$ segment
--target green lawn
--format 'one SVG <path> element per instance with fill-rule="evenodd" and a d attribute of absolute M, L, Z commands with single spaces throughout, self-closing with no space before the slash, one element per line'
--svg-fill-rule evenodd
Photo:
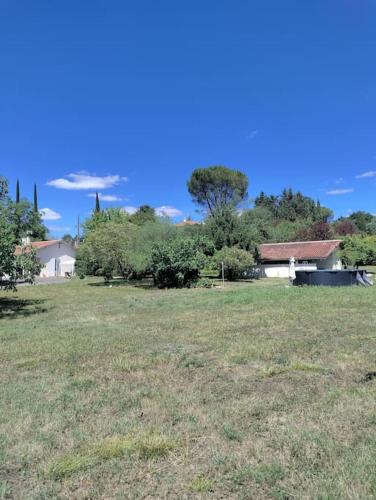
<path fill-rule="evenodd" d="M 0 498 L 33 499 L 62 498 L 181 498 L 370 499 L 376 497 L 376 380 L 366 373 L 376 371 L 376 288 L 287 288 L 283 280 L 233 284 L 224 289 L 163 291 L 131 286 L 101 286 L 101 281 L 73 280 L 67 284 L 20 288 L 16 294 L 0 292 L 0 379 Z"/>

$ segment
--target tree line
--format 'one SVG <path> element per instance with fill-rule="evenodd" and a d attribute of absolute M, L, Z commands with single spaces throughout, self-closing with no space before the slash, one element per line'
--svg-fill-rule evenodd
<path fill-rule="evenodd" d="M 284 189 L 279 195 L 268 195 L 262 191 L 255 199 L 252 208 L 248 208 L 248 178 L 244 173 L 221 166 L 195 169 L 187 183 L 188 191 L 202 212 L 203 219 L 201 223 L 175 226 L 167 219 L 158 217 L 152 207 L 143 204 L 132 216 L 119 209 L 111 208 L 101 211 L 98 196 L 93 214 L 84 224 L 84 239 L 77 256 L 77 272 L 82 275 L 101 275 L 107 278 L 117 275 L 127 279 L 136 279 L 146 276 L 152 276 L 157 286 L 190 286 L 198 283 L 206 286 L 206 280 L 198 280 L 203 269 L 221 271 L 223 262 L 227 279 L 236 279 L 244 275 L 257 258 L 257 249 L 260 243 L 271 242 L 321 240 L 343 238 L 342 252 L 345 264 L 354 265 L 376 263 L 376 217 L 365 212 L 356 212 L 348 217 L 334 221 L 332 211 L 311 198 L 289 188 Z"/>
<path fill-rule="evenodd" d="M 248 178 L 244 173 L 222 166 L 195 169 L 187 183 L 187 189 L 202 215 L 201 223 L 176 226 L 166 218 L 157 216 L 154 209 L 144 204 L 132 215 L 119 208 L 109 208 L 102 210 L 97 192 L 93 214 L 84 222 L 80 248 L 77 254 L 76 272 L 80 275 L 100 275 L 107 279 L 113 276 L 134 279 L 151 276 L 158 287 L 191 286 L 196 283 L 207 286 L 207 280 L 200 280 L 203 269 L 220 272 L 223 264 L 227 279 L 236 279 L 242 276 L 257 259 L 257 250 L 260 243 L 273 242 L 342 239 L 342 259 L 347 266 L 376 264 L 376 217 L 368 212 L 358 211 L 348 216 L 334 220 L 332 211 L 311 198 L 289 188 L 276 195 L 261 192 L 251 203 L 248 197 Z M 16 248 L 26 236 L 33 240 L 43 240 L 47 238 L 47 230 L 42 223 L 38 208 L 37 190 L 35 185 L 33 204 L 21 196 L 20 185 L 17 180 L 15 201 L 9 196 L 7 180 L 0 178 L 0 278 L 8 276 L 8 286 L 12 286 L 19 277 L 30 280 L 38 271 L 38 263 L 31 248 L 20 248 L 16 256 Z M 66 234 L 64 240 L 73 243 L 74 238 Z"/>

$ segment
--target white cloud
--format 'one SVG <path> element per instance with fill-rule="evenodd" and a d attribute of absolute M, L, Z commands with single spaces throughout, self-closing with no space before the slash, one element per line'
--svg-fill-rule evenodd
<path fill-rule="evenodd" d="M 98 193 L 99 198 L 101 201 L 110 202 L 115 202 L 122 201 L 124 200 L 116 195 L 107 195 L 100 193 Z M 91 193 L 87 195 L 92 198 L 96 198 L 96 193 Z"/>
<path fill-rule="evenodd" d="M 354 192 L 354 190 L 353 188 L 350 188 L 346 189 L 337 189 L 331 190 L 326 192 L 327 195 L 341 195 L 350 193 Z"/>
<path fill-rule="evenodd" d="M 335 180 L 335 184 L 342 184 L 340 183 L 344 182 L 344 178 L 342 177 L 340 177 Z"/>
<path fill-rule="evenodd" d="M 157 207 L 155 210 L 157 215 L 160 216 L 175 217 L 183 215 L 183 212 L 176 208 L 171 206 L 160 206 L 162 207 Z"/>
<path fill-rule="evenodd" d="M 370 171 L 368 171 L 356 176 L 356 178 L 360 179 L 365 178 L 375 177 L 376 175 L 376 171 L 372 170 Z"/>
<path fill-rule="evenodd" d="M 69 174 L 64 178 L 60 178 L 48 181 L 47 185 L 55 187 L 59 189 L 72 190 L 101 189 L 105 189 L 110 188 L 118 184 L 122 181 L 127 181 L 127 177 L 122 177 L 118 175 L 96 176 L 95 174 L 91 174 L 87 172 L 78 172 Z"/>
<path fill-rule="evenodd" d="M 135 213 L 137 211 L 137 207 L 130 206 L 126 206 L 122 208 L 126 212 L 131 215 Z"/>
<path fill-rule="evenodd" d="M 57 220 L 61 219 L 61 214 L 49 208 L 44 208 L 39 211 L 42 219 L 45 220 Z"/>
<path fill-rule="evenodd" d="M 256 130 L 252 130 L 248 135 L 249 140 L 250 139 L 254 139 L 259 133 L 259 130 L 258 129 L 254 129 Z"/>

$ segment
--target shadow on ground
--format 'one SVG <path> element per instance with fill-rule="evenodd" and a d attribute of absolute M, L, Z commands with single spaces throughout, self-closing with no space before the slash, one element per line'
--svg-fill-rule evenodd
<path fill-rule="evenodd" d="M 114 279 L 114 280 L 99 282 L 92 283 L 88 283 L 89 286 L 102 287 L 106 287 L 110 286 L 115 287 L 130 287 L 134 288 L 150 289 L 154 288 L 152 280 L 148 280 L 128 281 L 121 279 Z"/>
<path fill-rule="evenodd" d="M 6 318 L 15 319 L 19 317 L 27 317 L 36 314 L 41 314 L 46 312 L 49 310 L 44 306 L 45 300 L 44 299 L 34 300 L 28 299 L 30 300 L 8 297 L 0 298 L 0 319 Z"/>

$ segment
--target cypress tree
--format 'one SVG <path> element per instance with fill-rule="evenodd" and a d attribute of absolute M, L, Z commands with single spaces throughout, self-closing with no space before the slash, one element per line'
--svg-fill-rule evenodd
<path fill-rule="evenodd" d="M 95 212 L 98 213 L 100 212 L 100 208 L 99 195 L 97 191 L 96 193 L 96 197 Z"/>
<path fill-rule="evenodd" d="M 20 201 L 20 188 L 19 181 L 17 178 L 16 189 L 16 203 L 18 204 Z"/>
<path fill-rule="evenodd" d="M 38 202 L 37 191 L 37 187 L 35 183 L 34 186 L 34 212 L 38 212 Z"/>

